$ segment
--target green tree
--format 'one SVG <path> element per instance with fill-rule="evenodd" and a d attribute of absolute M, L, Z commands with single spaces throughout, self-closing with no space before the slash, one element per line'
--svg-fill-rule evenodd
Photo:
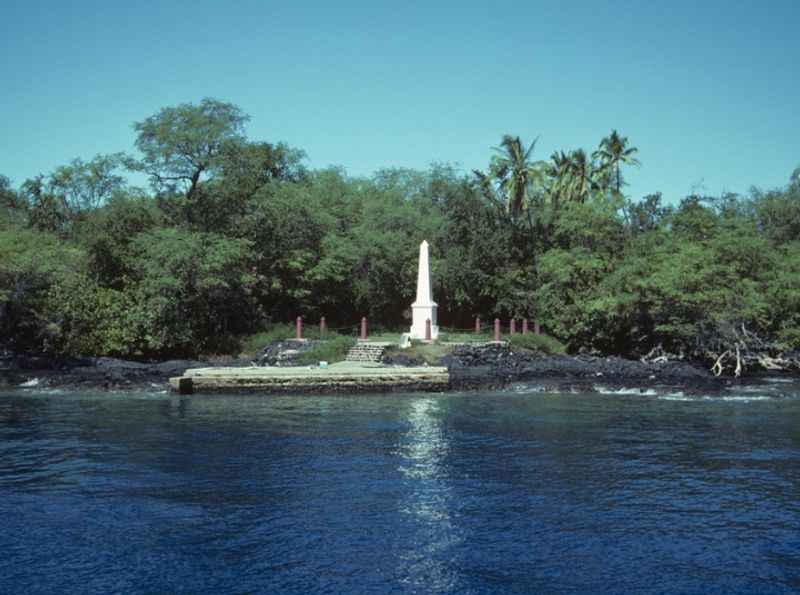
<path fill-rule="evenodd" d="M 136 297 L 134 292 L 101 287 L 86 274 L 75 274 L 60 279 L 51 285 L 46 295 L 44 311 L 47 323 L 47 330 L 42 347 L 48 352 L 69 355 L 140 357 L 143 353 L 142 329 L 140 311 L 135 301 Z"/>
<path fill-rule="evenodd" d="M 656 193 L 645 196 L 641 201 L 634 203 L 628 203 L 627 207 L 628 221 L 629 227 L 634 234 L 644 233 L 649 231 L 653 231 L 663 226 L 666 220 L 671 215 L 671 208 L 662 206 L 662 197 L 661 193 Z"/>
<path fill-rule="evenodd" d="M 797 240 L 800 236 L 800 186 L 794 186 L 790 185 L 785 191 L 777 190 L 766 192 L 755 190 L 749 202 L 755 220 L 759 228 L 768 239 L 775 244 L 784 244 Z"/>
<path fill-rule="evenodd" d="M 538 284 L 532 294 L 538 316 L 550 333 L 566 342 L 573 351 L 584 349 L 613 349 L 616 338 L 613 330 L 604 326 L 602 317 L 598 316 L 599 300 L 602 296 L 598 289 L 619 264 L 619 255 L 624 246 L 623 226 L 615 201 L 600 197 L 588 202 L 565 202 L 553 227 L 554 247 L 543 254 L 539 259 L 537 267 Z"/>
<path fill-rule="evenodd" d="M 246 213 L 236 221 L 237 235 L 252 245 L 256 275 L 255 296 L 264 315 L 270 319 L 285 321 L 300 315 L 316 313 L 318 305 L 323 301 L 324 291 L 317 292 L 317 287 L 311 271 L 323 256 L 322 244 L 326 234 L 329 214 L 319 206 L 315 185 L 277 184 L 263 187 L 248 201 Z M 330 287 L 331 294 L 338 295 L 335 287 Z"/>
<path fill-rule="evenodd" d="M 232 104 L 207 98 L 198 105 L 187 103 L 161 109 L 158 113 L 133 125 L 137 134 L 136 147 L 142 154 L 142 160 L 131 162 L 132 167 L 148 174 L 155 190 L 169 194 L 181 189 L 188 200 L 193 197 L 204 175 L 213 175 L 220 171 L 227 144 L 234 142 L 242 142 L 244 138 L 244 123 L 249 119 L 240 109 Z"/>
<path fill-rule="evenodd" d="M 768 277 L 765 289 L 771 316 L 770 330 L 778 340 L 790 349 L 800 349 L 800 241 L 795 241 L 778 247 L 775 251 L 774 265 L 763 273 Z"/>
<path fill-rule="evenodd" d="M 46 182 L 47 190 L 50 194 L 58 198 L 65 212 L 73 218 L 81 212 L 98 208 L 106 202 L 117 192 L 124 188 L 126 181 L 118 172 L 124 161 L 123 153 L 108 155 L 98 155 L 88 162 L 76 158 L 68 165 L 59 167 L 49 175 Z"/>
<path fill-rule="evenodd" d="M 303 150 L 293 148 L 284 143 L 255 142 L 239 140 L 224 142 L 220 156 L 220 180 L 225 185 L 237 188 L 240 192 L 253 193 L 263 186 L 272 182 L 300 182 L 306 180 L 307 172 L 303 162 L 306 156 Z"/>
<path fill-rule="evenodd" d="M 10 180 L 6 176 L 0 175 L 0 226 L 5 222 L 19 221 L 23 217 L 25 209 L 24 208 L 25 204 L 19 195 L 13 188 Z"/>
<path fill-rule="evenodd" d="M 152 198 L 139 191 L 130 190 L 126 192 L 118 192 L 103 206 L 88 213 L 78 227 L 75 235 L 77 240 L 87 251 L 90 272 L 101 287 L 124 289 L 128 280 L 132 275 L 129 258 L 132 240 L 140 233 L 162 227 L 165 223 L 163 215 Z"/>
<path fill-rule="evenodd" d="M 251 242 L 227 238 L 213 234 L 191 232 L 175 229 L 159 229 L 138 234 L 130 244 L 129 264 L 136 287 L 136 323 L 142 330 L 143 350 L 148 353 L 163 355 L 194 355 L 211 352 L 230 352 L 236 335 L 254 331 L 254 313 L 251 287 L 253 283 Z"/>
<path fill-rule="evenodd" d="M 455 171 L 446 172 L 433 170 L 431 180 L 432 200 L 439 208 L 441 221 L 431 239 L 435 261 L 434 291 L 440 306 L 439 312 L 441 323 L 447 326 L 469 327 L 475 315 L 500 314 L 498 295 L 500 285 L 513 286 L 512 280 L 498 271 L 513 270 L 518 260 L 516 251 L 522 246 L 514 246 L 514 233 L 505 216 L 499 217 L 495 207 L 469 178 L 457 175 Z M 507 282 L 497 281 L 500 276 Z"/>
<path fill-rule="evenodd" d="M 595 337 L 599 329 L 591 314 L 590 304 L 601 281 L 612 270 L 613 262 L 602 255 L 594 253 L 582 246 L 576 246 L 568 249 L 560 248 L 551 249 L 541 256 L 537 268 L 539 283 L 533 296 L 536 304 L 538 319 L 542 321 L 548 333 L 557 337 L 567 343 L 571 351 L 577 351 L 583 348 L 594 348 L 597 344 Z"/>
<path fill-rule="evenodd" d="M 677 236 L 693 241 L 710 240 L 718 230 L 720 222 L 719 214 L 715 211 L 708 198 L 695 195 L 692 195 L 683 199 L 673 214 L 670 221 L 672 230 Z"/>
<path fill-rule="evenodd" d="M 792 189 L 796 190 L 800 190 L 800 165 L 794 169 L 790 177 L 789 185 Z"/>
<path fill-rule="evenodd" d="M 220 170 L 216 176 L 198 187 L 190 204 L 184 204 L 182 208 L 190 210 L 189 218 L 198 230 L 236 235 L 237 220 L 246 214 L 249 200 L 265 186 L 279 184 L 304 184 L 308 182 L 308 173 L 303 165 L 304 153 L 283 143 L 275 145 L 264 142 L 237 141 L 226 143 L 220 156 Z"/>
<path fill-rule="evenodd" d="M 22 185 L 20 194 L 27 205 L 28 215 L 28 226 L 40 231 L 57 234 L 64 236 L 68 235 L 69 229 L 69 213 L 62 201 L 47 189 L 43 174 L 25 181 Z"/>
<path fill-rule="evenodd" d="M 0 337 L 0 341 L 20 350 L 40 348 L 49 332 L 46 299 L 47 293 L 52 286 L 61 280 L 86 273 L 85 254 L 78 248 L 61 241 L 54 235 L 12 225 L 0 230 Z"/>

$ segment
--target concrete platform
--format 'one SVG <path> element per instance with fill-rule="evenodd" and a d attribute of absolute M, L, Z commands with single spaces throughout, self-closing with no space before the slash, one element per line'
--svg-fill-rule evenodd
<path fill-rule="evenodd" d="M 449 374 L 446 367 L 399 367 L 367 362 L 345 362 L 330 364 L 327 368 L 313 367 L 264 367 L 230 368 L 221 367 L 189 369 L 180 377 L 170 378 L 171 389 L 183 394 L 212 391 L 241 391 L 286 392 L 290 391 L 335 392 L 401 390 L 446 390 L 449 385 Z"/>

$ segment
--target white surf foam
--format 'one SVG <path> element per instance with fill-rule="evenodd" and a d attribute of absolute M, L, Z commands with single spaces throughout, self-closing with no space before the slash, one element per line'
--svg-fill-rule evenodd
<path fill-rule="evenodd" d="M 726 402 L 747 403 L 757 401 L 762 401 L 775 400 L 773 396 L 753 394 L 743 395 L 686 395 L 681 392 L 659 396 L 659 400 L 672 401 L 703 402 Z"/>
<path fill-rule="evenodd" d="M 761 394 L 769 392 L 773 392 L 777 390 L 776 388 L 768 386 L 743 386 L 739 387 L 731 387 L 727 389 L 729 392 L 742 393 L 754 393 Z"/>
<path fill-rule="evenodd" d="M 659 397 L 660 400 L 675 401 L 692 401 L 697 400 L 697 397 L 686 396 L 683 392 L 679 391 L 677 392 L 664 394 Z"/>
<path fill-rule="evenodd" d="M 546 388 L 544 385 L 532 384 L 533 385 L 525 384 L 518 384 L 511 387 L 511 391 L 518 394 L 535 393 L 541 393 L 546 392 Z"/>
<path fill-rule="evenodd" d="M 654 396 L 659 393 L 653 389 L 634 388 L 626 387 L 618 389 L 612 389 L 599 385 L 594 385 L 593 389 L 600 394 L 617 395 L 631 395 Z"/>

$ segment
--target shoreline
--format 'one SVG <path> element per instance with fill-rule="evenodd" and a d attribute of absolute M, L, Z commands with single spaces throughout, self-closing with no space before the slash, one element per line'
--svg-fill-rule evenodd
<path fill-rule="evenodd" d="M 756 371 L 741 378 L 717 377 L 697 364 L 682 362 L 647 363 L 610 356 L 547 356 L 512 350 L 506 346 L 496 345 L 469 346 L 464 344 L 443 358 L 440 365 L 447 368 L 449 383 L 418 387 L 431 392 L 496 390 L 520 383 L 536 386 L 535 392 L 615 392 L 666 393 L 678 391 L 688 394 L 718 393 L 732 388 L 764 384 L 766 378 L 800 380 L 799 373 Z M 210 368 L 210 362 L 194 360 L 174 360 L 146 363 L 109 358 L 56 358 L 40 355 L 14 354 L 0 357 L 0 389 L 45 388 L 49 389 L 134 391 L 139 390 L 170 389 L 169 379 L 184 376 L 186 370 Z M 325 387 L 321 385 L 286 387 L 253 386 L 244 388 L 247 392 L 284 393 L 293 391 L 314 393 L 373 392 L 403 392 L 409 390 L 409 383 L 403 382 L 372 385 L 368 382 L 363 385 Z M 233 377 L 236 368 L 244 368 L 257 375 L 260 367 L 253 367 L 249 360 L 239 359 L 214 368 L 224 372 L 230 370 Z M 386 370 L 411 370 L 425 366 L 392 365 L 391 360 L 384 364 Z M 310 366 L 294 366 L 298 371 Z"/>

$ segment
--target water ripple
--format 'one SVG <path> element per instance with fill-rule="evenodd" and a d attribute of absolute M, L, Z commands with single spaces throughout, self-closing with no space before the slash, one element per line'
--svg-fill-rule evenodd
<path fill-rule="evenodd" d="M 0 396 L 0 547 L 0 592 L 418 593 L 731 592 L 790 593 L 800 588 L 800 399 L 779 396 L 798 393 L 795 385 L 772 382 L 777 391 L 741 391 L 697 397 L 637 393 L 548 395 L 510 391 L 482 394 L 309 397 L 220 396 L 177 398 L 151 393 L 129 395 L 14 393 Z"/>

